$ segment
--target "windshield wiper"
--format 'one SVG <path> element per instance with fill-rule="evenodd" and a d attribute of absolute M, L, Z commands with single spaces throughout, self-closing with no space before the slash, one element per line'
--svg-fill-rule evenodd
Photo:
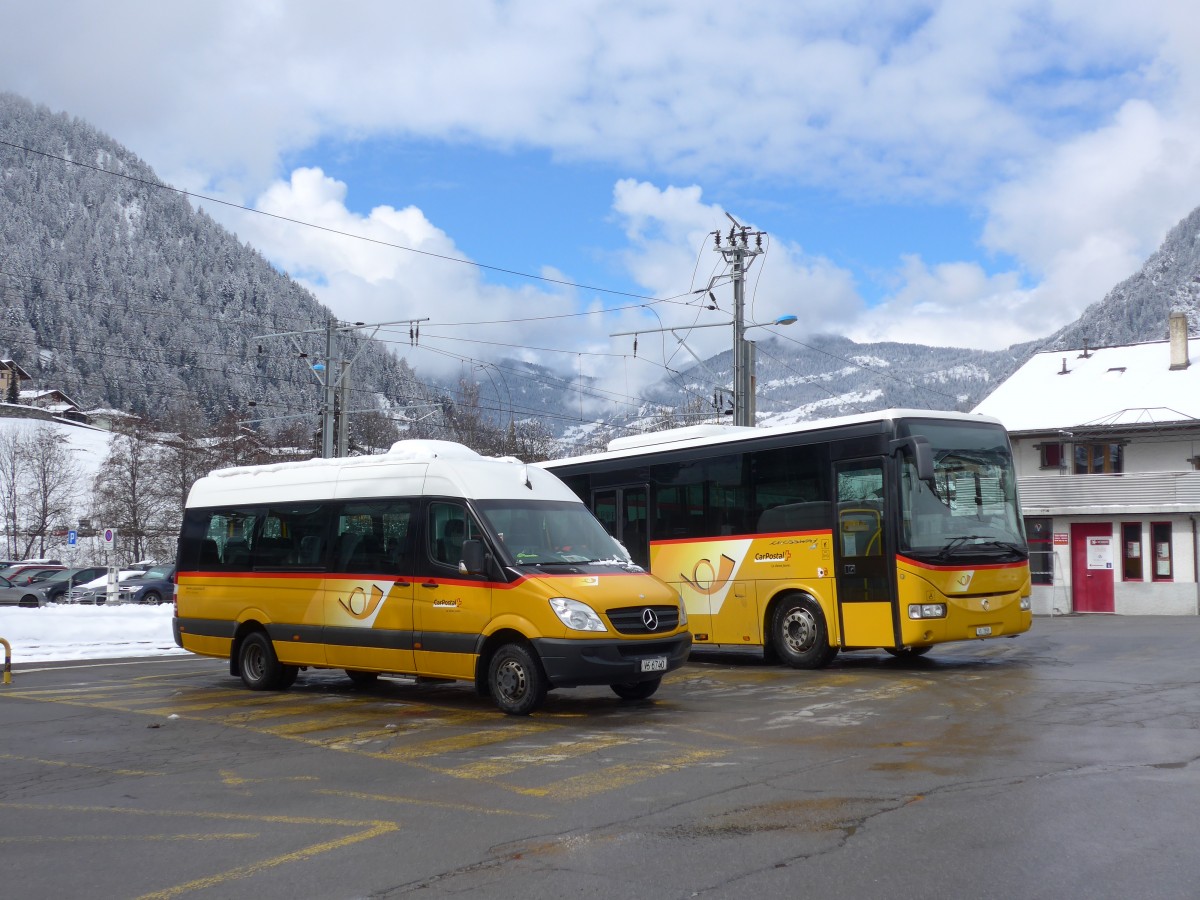
<path fill-rule="evenodd" d="M 983 536 L 975 535 L 968 535 L 954 538 L 947 542 L 936 554 L 937 558 L 942 559 L 948 559 L 952 555 L 954 551 L 968 542 L 983 540 Z"/>
<path fill-rule="evenodd" d="M 957 537 L 947 542 L 936 554 L 937 559 L 948 559 L 955 555 L 955 551 L 966 548 L 973 551 L 978 550 L 982 552 L 996 552 L 997 550 L 1024 558 L 1026 554 L 1025 549 L 1018 543 L 996 539 L 989 539 L 984 536 L 970 535 Z M 968 542 L 978 542 L 970 544 L 967 548 Z"/>

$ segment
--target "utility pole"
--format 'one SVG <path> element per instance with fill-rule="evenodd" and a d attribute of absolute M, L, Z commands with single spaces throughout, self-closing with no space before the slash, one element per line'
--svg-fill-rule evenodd
<path fill-rule="evenodd" d="M 336 321 L 331 319 L 326 325 L 326 348 L 323 375 L 314 371 L 323 388 L 322 417 L 322 458 L 335 458 L 335 434 L 337 417 L 336 410 L 336 385 L 334 377 L 341 365 L 340 356 L 335 367 L 335 354 L 340 348 L 337 338 Z"/>
<path fill-rule="evenodd" d="M 324 362 L 308 366 L 322 389 L 321 422 L 323 458 L 343 457 L 347 454 L 349 439 L 350 387 L 350 371 L 354 363 L 381 327 L 404 323 L 400 321 L 367 325 L 362 322 L 346 323 L 331 319 L 325 327 L 326 344 Z M 360 329 L 372 329 L 353 356 L 345 358 L 342 344 L 344 334 Z M 319 334 L 319 329 L 287 332 L 258 336 L 257 340 L 287 336 L 291 340 L 300 359 L 307 359 L 308 355 L 298 340 L 299 336 Z M 409 320 L 410 330 L 426 318 Z M 264 352 L 260 343 L 259 352 Z"/>
<path fill-rule="evenodd" d="M 754 346 L 745 339 L 745 275 L 750 261 L 762 252 L 762 232 L 753 232 L 726 213 L 733 225 L 728 234 L 728 245 L 722 248 L 720 231 L 715 234 L 715 248 L 730 266 L 734 296 L 733 347 L 734 366 L 733 384 L 734 426 L 751 426 L 755 425 L 754 392 Z M 750 246 L 750 235 L 755 237 L 754 246 Z"/>

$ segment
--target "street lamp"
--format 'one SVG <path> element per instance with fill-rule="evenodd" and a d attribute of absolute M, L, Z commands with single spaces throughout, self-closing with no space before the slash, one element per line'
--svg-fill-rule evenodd
<path fill-rule="evenodd" d="M 795 323 L 799 318 L 793 314 L 785 314 L 770 322 L 756 323 L 744 323 L 740 329 L 741 353 L 741 367 L 735 365 L 734 406 L 735 425 L 753 427 L 756 422 L 756 346 L 754 341 L 745 338 L 745 332 L 751 328 L 760 327 L 783 326 Z M 735 322 L 735 335 L 738 330 Z M 735 351 L 735 364 L 737 355 Z"/>

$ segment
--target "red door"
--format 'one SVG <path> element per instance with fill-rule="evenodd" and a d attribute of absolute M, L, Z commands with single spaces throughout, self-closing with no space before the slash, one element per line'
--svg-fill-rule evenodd
<path fill-rule="evenodd" d="M 1074 612 L 1114 613 L 1114 559 L 1115 545 L 1111 523 L 1071 524 L 1072 599 Z"/>

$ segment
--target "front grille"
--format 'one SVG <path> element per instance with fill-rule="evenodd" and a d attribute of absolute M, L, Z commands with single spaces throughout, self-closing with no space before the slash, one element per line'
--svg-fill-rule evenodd
<path fill-rule="evenodd" d="M 649 634 L 673 631 L 678 627 L 679 617 L 679 609 L 675 606 L 636 606 L 611 610 L 607 614 L 609 621 L 618 633 L 632 635 Z M 652 628 L 646 625 L 647 611 L 652 612 Z"/>

